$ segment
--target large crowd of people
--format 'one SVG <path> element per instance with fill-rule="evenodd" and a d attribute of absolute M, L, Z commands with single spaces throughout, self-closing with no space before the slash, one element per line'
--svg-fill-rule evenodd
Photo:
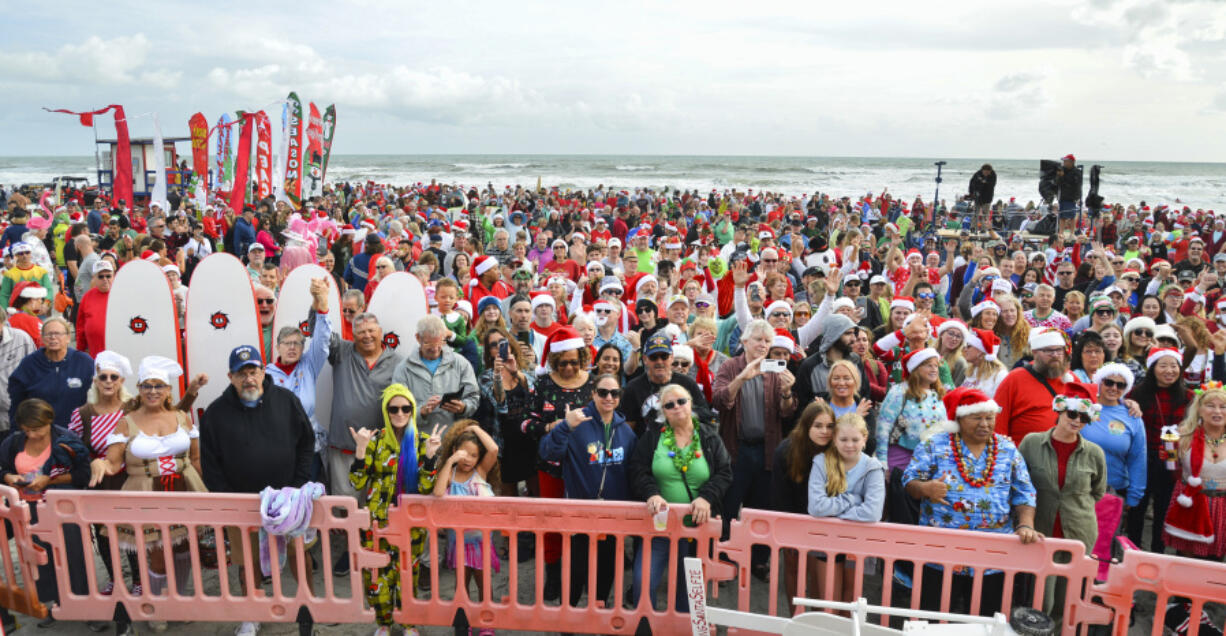
<path fill-rule="evenodd" d="M 337 183 L 298 207 L 270 199 L 236 211 L 182 201 L 125 209 L 100 198 L 88 207 L 71 191 L 64 206 L 45 210 L 10 200 L 0 245 L 6 259 L 0 293 L 9 307 L 0 337 L 0 477 L 33 504 L 50 488 L 233 492 L 310 487 L 357 498 L 381 524 L 398 495 L 538 497 L 642 502 L 652 516 L 685 503 L 690 524 L 733 520 L 744 508 L 1015 535 L 1021 544 L 1061 536 L 1096 550 L 1100 537 L 1121 534 L 1145 550 L 1222 561 L 1226 546 L 1226 231 L 1214 211 L 1136 202 L 1080 214 L 1080 194 L 1051 208 L 1061 225 L 1048 235 L 970 230 L 982 211 L 1010 212 L 984 174 L 973 180 L 969 204 L 945 207 L 875 195 L 843 197 L 746 191 L 583 190 Z M 229 352 L 229 378 L 191 377 L 180 403 L 169 397 L 185 370 L 166 358 L 131 360 L 105 346 L 106 303 L 113 277 L 132 259 L 148 259 L 163 267 L 181 309 L 197 263 L 219 250 L 240 256 L 247 264 L 265 338 Z M 546 534 L 541 555 L 527 534 L 485 544 L 479 534 L 451 535 L 430 555 L 418 535 L 409 554 L 366 543 L 419 564 L 409 582 L 395 565 L 361 573 L 380 635 L 389 633 L 399 599 L 430 586 L 429 569 L 465 566 L 470 593 L 481 599 L 482 568 L 500 571 L 514 541 L 520 558 L 543 559 L 545 602 L 609 599 L 616 568 L 626 566 L 631 598 L 687 608 L 684 591 L 661 601 L 671 551 L 688 554 L 692 542 L 643 541 L 625 563 L 612 539 L 571 538 L 570 590 L 562 590 L 562 537 Z M 380 319 L 366 309 L 378 284 L 400 271 L 420 279 L 429 308 L 410 347 L 386 348 Z M 164 540 L 186 559 L 184 538 L 148 529 L 142 542 L 129 535 L 72 538 L 72 552 L 118 544 L 133 572 L 143 542 L 151 587 L 168 587 Z M 271 329 L 280 288 L 290 269 L 320 263 L 333 279 L 311 280 L 313 329 Z M 809 558 L 807 593 L 845 601 L 852 592 L 853 560 L 784 552 L 784 585 L 797 591 L 797 561 Z M 983 572 L 981 604 L 970 608 L 974 572 L 959 569 L 949 592 L 956 611 L 988 614 L 1002 604 L 1004 574 Z M 924 608 L 941 606 L 943 571 L 932 565 L 893 574 L 898 594 L 920 594 Z M 195 426 L 189 414 L 201 385 L 229 382 Z M 328 419 L 320 418 L 315 384 L 326 361 L 334 381 Z M 38 579 L 39 598 L 55 603 L 55 570 Z M 767 578 L 769 553 L 754 549 L 748 571 Z M 261 547 L 236 532 L 224 538 L 233 554 Z M 1051 587 L 1045 609 L 1058 615 L 1065 589 Z M 1102 510 L 1114 503 L 1124 519 L 1112 524 Z M 88 584 L 69 560 L 73 590 Z M 135 374 L 140 393 L 129 396 L 122 382 Z M 340 289 L 340 307 L 329 306 L 328 285 Z M 836 568 L 835 589 L 825 589 L 825 568 Z M 1045 208 L 1035 206 L 1025 222 L 1037 225 Z M 239 636 L 256 634 L 259 624 L 243 623 Z M 347 555 L 331 569 L 348 574 Z"/>

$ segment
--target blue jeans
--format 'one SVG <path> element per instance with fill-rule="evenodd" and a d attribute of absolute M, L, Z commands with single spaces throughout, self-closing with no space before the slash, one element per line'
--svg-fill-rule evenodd
<path fill-rule="evenodd" d="M 652 605 L 658 612 L 663 610 L 656 602 L 656 592 L 663 582 L 663 576 L 668 567 L 670 551 L 668 537 L 656 537 L 651 539 L 650 590 Z M 677 558 L 675 608 L 677 612 L 689 612 L 688 595 L 684 578 L 684 558 L 695 554 L 695 544 L 688 540 L 679 540 L 677 546 Z M 643 549 L 642 544 L 636 553 L 633 568 L 633 577 L 631 593 L 631 601 L 634 606 L 638 605 L 641 583 Z"/>

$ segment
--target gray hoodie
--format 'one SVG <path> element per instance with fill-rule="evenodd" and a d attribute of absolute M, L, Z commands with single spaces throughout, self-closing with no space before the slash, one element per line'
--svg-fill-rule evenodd
<path fill-rule="evenodd" d="M 882 464 L 876 459 L 861 452 L 859 462 L 846 474 L 846 489 L 842 494 L 831 496 L 826 493 L 827 478 L 825 453 L 821 453 L 814 457 L 809 479 L 808 513 L 815 517 L 835 517 L 851 521 L 878 522 L 882 517 L 885 495 L 885 472 Z"/>

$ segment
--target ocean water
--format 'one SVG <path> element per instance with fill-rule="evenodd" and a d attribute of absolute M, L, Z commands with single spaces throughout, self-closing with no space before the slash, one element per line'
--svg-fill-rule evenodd
<path fill-rule="evenodd" d="M 735 188 L 797 195 L 819 191 L 835 195 L 857 197 L 869 192 L 880 194 L 884 189 L 910 202 L 918 195 L 931 202 L 936 188 L 934 158 L 885 158 L 614 155 L 338 155 L 332 158 L 327 180 L 372 180 L 378 183 L 407 184 L 431 181 L 469 185 L 521 185 L 534 187 L 539 177 L 543 185 L 586 189 L 602 185 L 623 189 L 668 186 L 705 192 Z M 1103 165 L 1100 192 L 1109 203 L 1183 204 L 1226 212 L 1226 163 L 1119 162 L 1082 160 L 1087 176 L 1094 162 Z M 940 197 L 948 202 L 966 192 L 970 175 L 984 163 L 992 163 L 998 175 L 996 198 L 1016 198 L 1020 203 L 1038 199 L 1039 160 L 950 159 L 943 169 Z M 84 157 L 0 157 L 0 184 L 46 181 L 57 175 L 87 176 L 94 181 L 94 158 Z M 181 152 L 190 152 L 184 143 Z"/>

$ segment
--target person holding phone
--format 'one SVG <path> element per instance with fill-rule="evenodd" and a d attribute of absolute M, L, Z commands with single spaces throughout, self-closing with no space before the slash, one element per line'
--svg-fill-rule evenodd
<path fill-rule="evenodd" d="M 423 318 L 418 322 L 416 338 L 419 346 L 417 351 L 409 354 L 396 368 L 393 374 L 393 382 L 405 385 L 414 396 L 429 396 L 419 407 L 421 422 L 418 428 L 432 430 L 437 423 L 443 433 L 457 420 L 470 417 L 476 412 L 479 400 L 479 391 L 475 373 L 470 363 L 463 357 L 444 346 L 447 332 L 446 326 L 440 317 L 431 315 Z"/>
<path fill-rule="evenodd" d="M 782 439 L 783 423 L 797 410 L 798 402 L 793 392 L 796 377 L 788 370 L 772 373 L 763 373 L 763 364 L 772 348 L 787 348 L 789 356 L 795 345 L 794 341 L 777 334 L 767 321 L 759 319 L 748 323 L 743 341 L 743 353 L 725 362 L 714 379 L 713 405 L 719 412 L 721 437 L 733 460 L 734 470 L 733 481 L 725 498 L 725 531 L 732 517 L 738 514 L 742 505 L 769 510 L 770 477 L 766 457 L 773 457 L 776 448 Z M 755 575 L 765 577 L 769 554 L 764 546 L 755 546 L 752 562 Z"/>

